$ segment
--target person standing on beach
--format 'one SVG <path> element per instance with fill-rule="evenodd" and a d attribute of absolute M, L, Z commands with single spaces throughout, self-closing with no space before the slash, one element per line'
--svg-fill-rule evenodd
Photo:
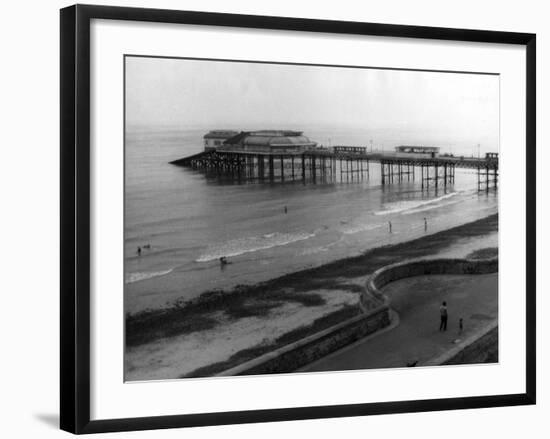
<path fill-rule="evenodd" d="M 141 250 L 142 252 L 141 247 L 138 246 L 137 253 L 138 256 L 141 256 Z"/>
<path fill-rule="evenodd" d="M 446 301 L 444 301 L 441 306 L 440 309 L 440 324 L 439 331 L 446 331 L 447 329 L 448 314 Z"/>
<path fill-rule="evenodd" d="M 392 233 L 392 225 L 391 221 L 388 221 L 389 229 L 389 233 Z"/>
<path fill-rule="evenodd" d="M 427 231 L 427 226 L 428 228 L 427 223 L 427 219 L 428 218 L 424 217 L 424 229 L 426 233 Z"/>

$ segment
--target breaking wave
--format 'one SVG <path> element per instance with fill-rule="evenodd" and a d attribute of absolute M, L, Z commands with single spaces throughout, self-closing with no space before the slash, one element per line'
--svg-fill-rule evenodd
<path fill-rule="evenodd" d="M 349 234 L 353 234 L 361 232 L 364 232 L 376 229 L 381 227 L 384 225 L 378 224 L 361 224 L 359 225 L 351 226 L 342 230 L 342 233 L 347 235 Z"/>
<path fill-rule="evenodd" d="M 127 273 L 125 277 L 125 283 L 127 284 L 137 282 L 148 279 L 161 276 L 168 274 L 174 270 L 169 268 L 168 270 L 153 272 L 143 272 Z"/>
<path fill-rule="evenodd" d="M 385 215 L 399 213 L 411 210 L 420 208 L 423 206 L 431 205 L 452 197 L 458 194 L 460 192 L 453 192 L 437 198 L 427 200 L 419 201 L 403 201 L 391 203 L 387 204 L 385 209 L 380 211 L 374 212 L 375 215 Z M 439 207 L 438 205 L 433 207 Z"/>
<path fill-rule="evenodd" d="M 222 244 L 209 247 L 206 252 L 197 259 L 196 262 L 206 262 L 216 260 L 222 257 L 233 257 L 247 253 L 254 252 L 271 248 L 286 245 L 294 242 L 301 241 L 314 237 L 315 233 L 300 232 L 296 233 L 283 233 L 276 232 L 265 234 L 259 237 L 252 237 L 236 239 L 228 241 Z"/>
<path fill-rule="evenodd" d="M 444 203 L 432 205 L 425 206 L 410 210 L 402 213 L 404 215 L 412 214 L 426 211 L 442 207 L 444 207 L 456 204 L 462 202 L 459 200 L 455 200 L 457 201 L 452 201 Z"/>

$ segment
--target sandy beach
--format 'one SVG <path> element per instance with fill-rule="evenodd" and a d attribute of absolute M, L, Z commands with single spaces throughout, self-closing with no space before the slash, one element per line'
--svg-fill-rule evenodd
<path fill-rule="evenodd" d="M 480 249 L 498 246 L 498 215 L 495 214 L 476 221 L 406 242 L 372 249 L 361 255 L 342 259 L 313 268 L 295 272 L 253 285 L 241 285 L 227 291 L 221 290 L 208 291 L 191 301 L 174 303 L 170 308 L 150 310 L 126 315 L 126 343 L 125 380 L 130 381 L 209 376 L 335 324 L 358 313 L 357 302 L 367 276 L 382 266 L 419 257 L 464 257 Z"/>

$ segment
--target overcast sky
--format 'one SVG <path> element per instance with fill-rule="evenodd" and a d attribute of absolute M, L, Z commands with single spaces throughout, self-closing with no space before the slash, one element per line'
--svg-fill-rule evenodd
<path fill-rule="evenodd" d="M 323 126 L 358 127 L 376 130 L 381 129 L 435 130 L 454 136 L 498 144 L 499 77 L 491 75 L 423 72 L 351 68 L 305 66 L 151 58 L 126 57 L 126 112 L 128 125 L 151 125 L 218 128 L 287 127 L 319 125 Z"/>

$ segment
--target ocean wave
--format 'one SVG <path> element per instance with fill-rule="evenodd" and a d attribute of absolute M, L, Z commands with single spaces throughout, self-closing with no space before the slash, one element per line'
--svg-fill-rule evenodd
<path fill-rule="evenodd" d="M 222 257 L 233 257 L 247 253 L 254 252 L 280 246 L 286 245 L 294 242 L 301 241 L 314 237 L 315 233 L 300 232 L 296 233 L 285 233 L 275 232 L 273 233 L 265 234 L 260 237 L 251 237 L 231 240 L 219 245 L 209 247 L 206 252 L 199 257 L 195 262 L 206 262 L 216 260 Z"/>
<path fill-rule="evenodd" d="M 351 226 L 342 230 L 342 233 L 347 235 L 349 234 L 353 234 L 361 232 L 364 232 L 376 229 L 386 225 L 376 224 L 361 224 L 359 225 Z"/>
<path fill-rule="evenodd" d="M 452 201 L 433 205 L 429 205 L 410 210 L 403 212 L 402 211 L 402 215 L 407 215 L 426 211 L 438 208 L 445 207 L 456 204 L 461 202 L 461 200 L 455 200 L 457 201 Z"/>
<path fill-rule="evenodd" d="M 127 273 L 125 277 L 125 283 L 127 284 L 137 282 L 148 279 L 161 276 L 168 274 L 174 270 L 172 269 L 162 271 L 154 272 L 141 272 Z"/>
<path fill-rule="evenodd" d="M 375 215 L 385 215 L 399 213 L 410 210 L 417 209 L 423 206 L 434 204 L 459 194 L 459 192 L 453 192 L 437 198 L 427 200 L 419 201 L 420 200 L 412 201 L 403 201 L 391 203 L 387 204 L 385 209 L 380 211 L 374 212 Z"/>

